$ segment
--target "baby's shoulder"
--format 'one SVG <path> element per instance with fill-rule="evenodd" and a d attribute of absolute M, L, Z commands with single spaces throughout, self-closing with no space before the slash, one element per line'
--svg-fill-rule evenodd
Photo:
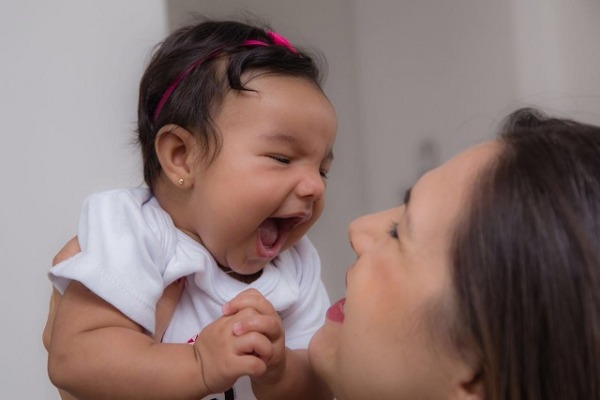
<path fill-rule="evenodd" d="M 131 188 L 123 188 L 113 189 L 97 192 L 90 195 L 86 198 L 84 202 L 104 202 L 118 204 L 125 204 L 130 203 L 137 204 L 140 206 L 149 201 L 153 197 L 149 189 L 141 187 L 133 187 Z"/>
<path fill-rule="evenodd" d="M 145 205 L 152 202 L 153 197 L 150 191 L 144 188 L 125 188 L 121 189 L 113 189 L 94 193 L 87 196 L 83 202 L 82 209 L 83 212 L 112 212 L 116 215 L 122 213 L 140 213 Z"/>

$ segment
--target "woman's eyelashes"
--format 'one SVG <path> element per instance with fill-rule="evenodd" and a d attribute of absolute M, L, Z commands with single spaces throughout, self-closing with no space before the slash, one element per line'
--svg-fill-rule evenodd
<path fill-rule="evenodd" d="M 391 237 L 397 239 L 399 238 L 398 233 L 398 223 L 396 222 L 392 222 L 388 232 Z"/>

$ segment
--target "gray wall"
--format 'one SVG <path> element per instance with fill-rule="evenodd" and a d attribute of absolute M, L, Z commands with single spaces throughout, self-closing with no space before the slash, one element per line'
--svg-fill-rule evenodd
<path fill-rule="evenodd" d="M 191 10 L 215 17 L 258 15 L 295 42 L 319 47 L 328 60 L 330 72 L 324 89 L 336 107 L 340 121 L 335 163 L 328 186 L 328 204 L 324 215 L 309 234 L 323 255 L 324 279 L 333 299 L 343 295 L 343 274 L 354 258 L 346 241 L 346 226 L 355 216 L 399 204 L 401 194 L 424 170 L 440 163 L 468 145 L 490 138 L 499 119 L 513 108 L 531 104 L 600 124 L 600 51 L 596 50 L 600 31 L 600 3 L 595 0 L 419 0 L 316 0 L 188 1 L 132 0 L 82 1 L 0 0 L 0 115 L 4 123 L 0 153 L 0 169 L 4 189 L 0 217 L 0 252 L 4 257 L 4 279 L 0 280 L 2 307 L 2 340 L 0 346 L 0 394 L 9 399 L 58 399 L 45 374 L 45 356 L 40 337 L 45 320 L 50 289 L 45 274 L 54 253 L 75 231 L 79 206 L 86 195 L 95 191 L 141 183 L 137 150 L 131 143 L 135 119 L 136 86 L 152 47 L 171 29 L 188 21 Z"/>

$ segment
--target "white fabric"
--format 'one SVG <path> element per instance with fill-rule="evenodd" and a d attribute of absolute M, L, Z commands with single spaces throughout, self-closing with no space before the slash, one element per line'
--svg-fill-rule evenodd
<path fill-rule="evenodd" d="M 285 328 L 287 348 L 307 348 L 310 338 L 323 323 L 329 299 L 320 278 L 320 260 L 312 243 L 305 237 L 265 267 L 261 276 L 249 285 L 230 277 L 219 268 L 214 259 L 204 247 L 176 228 L 171 219 L 146 188 L 114 190 L 93 195 L 84 202 L 79 225 L 78 237 L 82 252 L 50 269 L 49 278 L 62 294 L 71 280 L 77 280 L 150 332 L 154 333 L 156 304 L 166 286 L 181 277 L 186 277 L 186 285 L 169 326 L 163 338 L 163 342 L 184 343 L 196 336 L 205 326 L 221 316 L 222 305 L 250 286 L 259 290 L 280 314 Z M 230 393 L 210 396 L 206 399 L 253 399 L 248 380 L 243 378 L 234 387 L 235 397 Z"/>

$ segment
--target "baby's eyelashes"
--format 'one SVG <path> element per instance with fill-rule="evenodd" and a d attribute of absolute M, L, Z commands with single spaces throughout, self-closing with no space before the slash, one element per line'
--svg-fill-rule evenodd
<path fill-rule="evenodd" d="M 278 162 L 282 164 L 288 164 L 291 162 L 291 158 L 285 156 L 277 155 L 270 155 L 269 157 Z"/>

